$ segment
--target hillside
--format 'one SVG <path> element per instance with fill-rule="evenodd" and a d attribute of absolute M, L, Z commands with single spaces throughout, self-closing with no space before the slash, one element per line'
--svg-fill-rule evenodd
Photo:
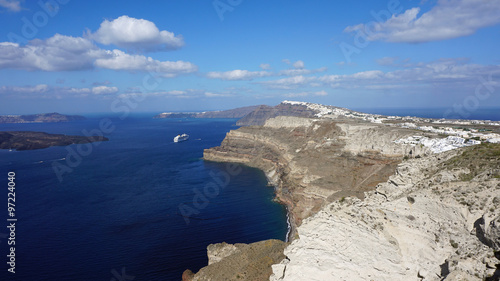
<path fill-rule="evenodd" d="M 59 122 L 65 122 L 81 120 L 85 120 L 86 118 L 82 116 L 76 115 L 65 115 L 57 113 L 43 113 L 45 114 L 22 115 L 0 115 L 0 123 L 36 123 Z"/>
<path fill-rule="evenodd" d="M 498 124 L 489 122 L 437 120 L 383 116 L 360 113 L 340 108 L 304 103 L 286 102 L 294 112 L 282 112 L 280 116 L 267 118 L 263 126 L 242 127 L 229 132 L 220 146 L 205 150 L 204 160 L 243 163 L 263 170 L 276 191 L 276 197 L 289 208 L 293 229 L 289 238 L 293 243 L 284 249 L 285 259 L 274 265 L 271 280 L 418 280 L 484 280 L 497 280 L 499 260 L 495 256 L 500 246 L 500 205 L 500 159 L 498 139 Z M 312 117 L 295 117 L 297 106 L 301 106 L 304 112 L 315 112 Z M 195 274 L 191 280 L 207 280 Z M 209 278 L 218 279 L 217 273 L 213 272 Z M 485 126 L 492 129 L 487 132 L 481 129 Z M 269 112 L 269 108 L 261 108 L 257 110 Z M 457 127 L 457 122 L 468 128 Z"/>

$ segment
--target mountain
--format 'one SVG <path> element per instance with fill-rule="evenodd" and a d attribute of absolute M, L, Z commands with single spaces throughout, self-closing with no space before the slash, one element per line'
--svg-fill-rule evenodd
<path fill-rule="evenodd" d="M 275 107 L 261 106 L 241 120 L 250 125 L 230 131 L 219 146 L 204 150 L 204 159 L 209 161 L 241 163 L 261 169 L 275 188 L 276 199 L 288 207 L 291 229 L 288 239 L 292 242 L 284 250 L 284 258 L 271 266 L 272 273 L 259 280 L 426 280 L 499 280 L 500 276 L 500 163 L 500 122 L 473 120 L 453 120 L 375 115 L 357 112 L 343 108 L 317 104 L 286 101 Z M 239 262 L 241 254 L 254 257 L 252 271 L 269 273 L 269 264 L 258 263 L 259 256 L 250 250 L 224 245 L 224 257 L 195 273 L 188 272 L 183 280 L 239 280 L 241 270 L 232 265 Z M 214 255 L 213 249 L 221 245 L 208 245 L 208 257 Z"/>
<path fill-rule="evenodd" d="M 57 113 L 43 113 L 45 114 L 23 115 L 0 115 L 0 123 L 36 123 L 59 122 L 66 122 L 80 120 L 85 120 L 86 118 L 82 116 L 76 115 L 65 115 Z"/>
<path fill-rule="evenodd" d="M 260 106 L 249 106 L 247 107 L 243 107 L 229 110 L 219 111 L 212 111 L 196 113 L 197 112 L 179 112 L 181 113 L 173 112 L 168 112 L 159 114 L 153 117 L 156 118 L 229 118 L 233 119 L 241 118 L 245 116 Z"/>
<path fill-rule="evenodd" d="M 100 141 L 108 141 L 108 138 L 96 136 L 89 137 L 81 136 L 70 136 L 59 134 L 50 134 L 42 132 L 18 131 L 10 131 L 6 132 L 0 132 L 0 149 L 15 149 L 20 151 L 23 150 L 31 150 L 47 148 L 53 146 L 64 146 L 72 144 L 78 144 L 95 142 Z"/>

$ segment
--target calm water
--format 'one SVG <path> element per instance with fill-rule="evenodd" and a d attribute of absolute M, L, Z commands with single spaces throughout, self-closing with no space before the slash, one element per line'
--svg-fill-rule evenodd
<path fill-rule="evenodd" d="M 228 131 L 234 128 L 235 120 L 193 119 L 153 119 L 149 116 L 136 116 L 125 120 L 111 119 L 116 129 L 108 136 L 110 141 L 91 146 L 93 151 L 59 181 L 52 167 L 53 161 L 66 165 L 67 147 L 54 147 L 41 150 L 14 152 L 0 149 L 0 177 L 4 177 L 2 190 L 3 206 L 0 239 L 2 262 L 1 280 L 132 280 L 179 280 L 183 271 L 188 268 L 196 271 L 207 264 L 206 245 L 217 242 L 246 243 L 273 238 L 284 240 L 287 232 L 286 209 L 273 201 L 273 188 L 268 186 L 264 174 L 258 170 L 243 166 L 229 177 L 223 177 L 231 171 L 226 164 L 202 161 L 203 149 L 219 145 Z M 16 172 L 16 279 L 7 270 L 6 212 L 7 208 L 7 174 L 10 170 Z M 88 120 L 68 123 L 26 124 L 0 124 L 0 130 L 28 130 L 81 135 L 83 129 L 91 130 L 99 127 L 99 117 Z M 180 133 L 189 133 L 190 141 L 174 144 L 171 138 Z M 190 207 L 183 214 L 179 209 L 180 203 Z M 222 188 L 214 188 L 215 184 L 222 182 Z M 76 144 L 68 148 L 77 149 Z"/>

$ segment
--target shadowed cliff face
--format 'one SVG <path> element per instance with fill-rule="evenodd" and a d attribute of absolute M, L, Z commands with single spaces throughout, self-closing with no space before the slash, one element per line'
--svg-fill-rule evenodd
<path fill-rule="evenodd" d="M 363 197 L 364 192 L 373 190 L 378 183 L 385 181 L 393 174 L 396 166 L 407 152 L 405 147 L 394 145 L 393 140 L 410 133 L 403 130 L 363 123 L 339 123 L 329 120 L 318 120 L 307 118 L 281 116 L 267 121 L 265 126 L 244 127 L 228 133 L 221 146 L 205 150 L 204 155 L 205 160 L 236 162 L 259 168 L 266 172 L 269 179 L 276 187 L 278 198 L 290 207 L 296 224 L 300 225 L 301 221 L 320 210 L 327 203 L 349 196 Z M 386 153 L 381 153 L 379 148 L 371 143 L 384 143 Z M 363 142 L 366 138 L 371 140 L 369 145 Z"/>
<path fill-rule="evenodd" d="M 247 115 L 240 119 L 237 123 L 238 126 L 253 126 L 258 125 L 260 126 L 265 124 L 266 120 L 279 116 L 311 117 L 313 117 L 317 112 L 313 110 L 309 109 L 304 105 L 295 105 L 282 103 L 273 107 L 264 105 L 258 107 Z"/>

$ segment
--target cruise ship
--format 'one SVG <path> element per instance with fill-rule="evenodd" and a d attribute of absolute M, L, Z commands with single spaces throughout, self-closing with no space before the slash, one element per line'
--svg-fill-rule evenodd
<path fill-rule="evenodd" d="M 179 135 L 178 135 L 174 138 L 174 142 L 179 142 L 188 140 L 189 136 L 190 135 L 188 135 L 184 133 L 185 134 Z"/>

